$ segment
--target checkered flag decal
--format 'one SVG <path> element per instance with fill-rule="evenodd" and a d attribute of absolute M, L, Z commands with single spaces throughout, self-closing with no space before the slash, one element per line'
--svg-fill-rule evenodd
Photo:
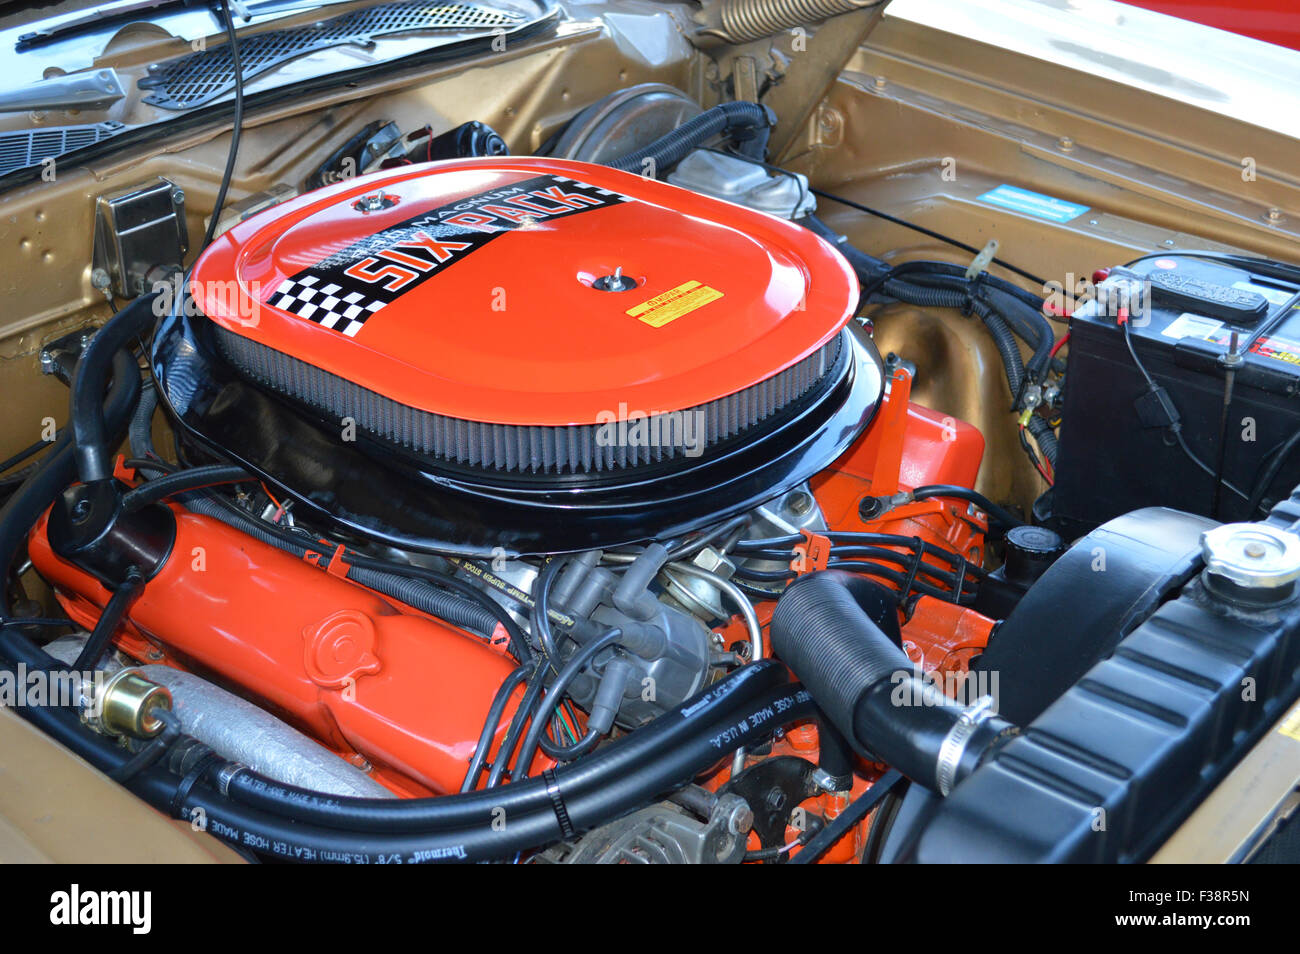
<path fill-rule="evenodd" d="M 349 337 L 355 336 L 369 316 L 384 307 L 385 302 L 368 299 L 359 291 L 346 292 L 339 284 L 323 282 L 318 275 L 305 274 L 284 280 L 271 296 L 271 304 L 282 310 L 338 331 Z"/>
<path fill-rule="evenodd" d="M 520 228 L 527 221 L 542 218 L 550 220 L 630 201 L 628 196 L 556 175 L 544 175 L 525 179 L 434 209 L 429 209 L 358 240 L 281 282 L 267 301 L 273 307 L 353 338 L 375 313 L 497 237 Z M 385 273 L 366 272 L 388 259 Z M 409 273 L 404 281 L 393 281 L 393 271 Z"/>

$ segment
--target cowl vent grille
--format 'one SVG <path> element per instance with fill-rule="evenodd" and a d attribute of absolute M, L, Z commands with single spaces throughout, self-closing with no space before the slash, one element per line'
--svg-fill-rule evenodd
<path fill-rule="evenodd" d="M 312 25 L 255 33 L 238 40 L 244 82 L 297 57 L 338 46 L 367 44 L 375 37 L 411 31 L 454 31 L 474 34 L 495 30 L 512 30 L 524 24 L 527 18 L 520 12 L 476 2 L 429 2 L 409 0 L 359 10 Z M 228 46 L 223 45 L 175 59 L 139 82 L 140 88 L 155 90 L 144 98 L 151 105 L 174 110 L 188 109 L 206 104 L 234 89 L 234 70 Z"/>

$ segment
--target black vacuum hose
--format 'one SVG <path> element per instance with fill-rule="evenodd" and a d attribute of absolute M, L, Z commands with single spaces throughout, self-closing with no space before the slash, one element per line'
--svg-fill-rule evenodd
<path fill-rule="evenodd" d="M 125 493 L 122 500 L 123 510 L 127 512 L 135 511 L 173 495 L 217 485 L 245 482 L 255 479 L 242 467 L 237 465 L 214 464 L 174 471 L 147 481 Z"/>
<path fill-rule="evenodd" d="M 768 132 L 774 123 L 774 117 L 766 107 L 751 102 L 727 102 L 709 109 L 641 149 L 606 163 L 610 167 L 627 172 L 659 176 L 669 171 L 692 151 L 723 133 L 739 145 L 743 154 L 761 161 L 765 155 Z"/>
<path fill-rule="evenodd" d="M 112 637 L 125 616 L 127 611 L 143 588 L 144 580 L 138 569 L 132 568 L 124 582 L 115 589 L 83 647 L 70 668 L 74 672 L 83 672 L 96 669 Z"/>
<path fill-rule="evenodd" d="M 105 424 L 104 392 L 118 353 L 129 346 L 134 339 L 148 331 L 155 321 L 154 302 L 157 297 L 155 293 L 137 298 L 117 312 L 93 337 L 78 361 L 71 384 L 70 418 L 77 472 L 82 482 L 88 483 L 109 478 L 111 474 L 111 452 L 116 443 Z M 138 394 L 139 373 L 135 374 Z"/>
<path fill-rule="evenodd" d="M 911 490 L 912 499 L 919 500 L 941 497 L 950 497 L 967 501 L 975 504 L 986 512 L 991 519 L 1000 523 L 1006 528 L 1012 528 L 1023 525 L 1023 521 L 1007 510 L 994 503 L 985 496 L 971 489 L 954 485 L 922 485 Z"/>
<path fill-rule="evenodd" d="M 825 715 L 864 756 L 885 762 L 920 784 L 945 795 L 978 765 L 987 751 L 1015 730 L 980 704 L 959 707 L 920 674 L 895 639 L 885 634 L 880 608 L 886 603 L 878 585 L 846 573 L 827 571 L 807 575 L 791 585 L 779 599 L 770 625 L 773 649 L 801 679 Z"/>
<path fill-rule="evenodd" d="M 17 489 L 0 510 L 0 577 L 6 578 L 18 555 L 25 547 L 28 534 L 41 515 L 76 477 L 77 468 L 72 429 L 68 428 L 42 460 L 39 468 Z M 139 396 L 141 387 L 139 368 L 130 352 L 122 348 L 111 358 L 112 381 L 106 398 L 101 392 L 98 411 L 103 432 L 111 443 L 125 429 Z M 0 615 L 9 617 L 8 586 L 0 586 Z"/>

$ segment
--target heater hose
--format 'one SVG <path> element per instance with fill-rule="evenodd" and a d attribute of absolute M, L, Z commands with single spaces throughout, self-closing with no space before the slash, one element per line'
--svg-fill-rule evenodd
<path fill-rule="evenodd" d="M 622 815 L 687 782 L 740 745 L 756 744 L 781 725 L 812 713 L 809 693 L 788 680 L 780 664 L 760 662 L 739 670 L 699 696 L 583 760 L 503 788 L 460 795 L 399 800 L 340 798 L 286 786 L 218 760 L 188 784 L 160 767 L 148 767 L 129 781 L 129 787 L 152 805 L 178 817 L 203 820 L 208 831 L 228 841 L 288 860 L 362 863 L 494 860 L 566 837 Z M 21 708 L 18 714 L 103 771 L 113 773 L 131 758 L 129 751 L 84 727 L 75 711 L 46 705 Z M 1 667 L 14 672 L 17 664 L 45 668 L 52 659 L 11 628 L 0 633 Z"/>

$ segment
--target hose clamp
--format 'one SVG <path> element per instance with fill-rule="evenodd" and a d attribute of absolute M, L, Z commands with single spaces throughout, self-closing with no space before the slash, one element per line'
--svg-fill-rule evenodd
<path fill-rule="evenodd" d="M 955 786 L 957 772 L 968 745 L 978 726 L 996 714 L 993 696 L 985 695 L 963 709 L 941 743 L 937 760 L 936 773 L 937 790 L 945 798 Z"/>
<path fill-rule="evenodd" d="M 553 768 L 547 768 L 542 774 L 546 784 L 546 790 L 564 839 L 571 842 L 578 834 L 572 824 Z"/>
<path fill-rule="evenodd" d="M 237 762 L 228 762 L 219 769 L 216 779 L 219 792 L 224 796 L 228 796 L 230 783 L 240 772 L 251 771 L 247 765 Z"/>

